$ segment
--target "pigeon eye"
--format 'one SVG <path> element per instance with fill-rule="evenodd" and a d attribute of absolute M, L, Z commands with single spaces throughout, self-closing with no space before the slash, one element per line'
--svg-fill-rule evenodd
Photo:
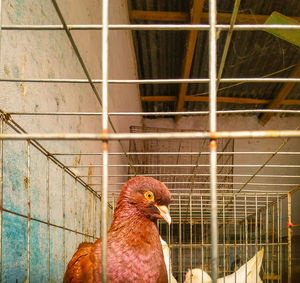
<path fill-rule="evenodd" d="M 154 201 L 154 196 L 152 192 L 151 191 L 147 191 L 147 193 L 146 191 L 144 195 L 145 197 L 148 201 Z"/>

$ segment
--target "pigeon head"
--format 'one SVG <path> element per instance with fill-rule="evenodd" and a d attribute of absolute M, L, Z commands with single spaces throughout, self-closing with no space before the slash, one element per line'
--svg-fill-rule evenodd
<path fill-rule="evenodd" d="M 167 223 L 171 224 L 171 218 L 167 207 L 170 203 L 171 197 L 170 193 L 167 187 L 161 182 L 153 178 L 149 177 L 136 177 L 129 180 L 123 187 L 120 193 L 115 213 L 115 218 L 119 212 L 123 211 L 125 206 L 132 211 L 138 212 L 139 214 L 144 216 L 154 221 L 157 219 L 164 219 Z"/>

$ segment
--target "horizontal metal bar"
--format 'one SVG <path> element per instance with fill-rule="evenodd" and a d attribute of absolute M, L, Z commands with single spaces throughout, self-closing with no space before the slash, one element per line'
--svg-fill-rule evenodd
<path fill-rule="evenodd" d="M 191 24 L 142 24 L 120 25 L 115 24 L 107 26 L 111 30 L 184 30 L 203 30 L 208 31 L 210 26 L 207 24 L 199 24 L 195 25 Z M 256 24 L 245 24 L 241 25 L 237 24 L 233 26 L 233 30 L 261 30 L 280 29 L 285 30 L 287 29 L 296 30 L 300 29 L 300 25 L 281 25 L 277 24 L 272 25 Z M 63 25 L 2 25 L 2 30 L 62 30 L 64 29 Z M 96 25 L 67 25 L 68 30 L 101 30 L 104 26 L 95 24 Z M 215 27 L 220 30 L 229 30 L 231 25 L 224 24 L 220 24 Z"/>
<path fill-rule="evenodd" d="M 300 175 L 257 175 L 254 177 L 271 178 L 300 178 Z M 205 177 L 210 175 L 208 174 L 203 173 L 197 174 L 180 174 L 172 173 L 172 177 L 178 177 L 182 176 L 183 177 L 187 177 L 191 176 L 200 177 L 204 176 Z M 225 177 L 229 176 L 234 177 L 250 177 L 254 175 L 250 174 L 217 174 L 217 177 Z M 138 176 L 159 177 L 170 177 L 170 174 L 159 174 L 151 173 L 149 174 L 138 174 Z M 114 178 L 124 177 L 128 178 L 129 177 L 134 177 L 137 175 L 131 174 L 123 174 L 118 175 L 109 175 L 110 178 Z M 103 176 L 101 175 L 78 175 L 78 177 L 83 178 L 100 178 Z"/>
<path fill-rule="evenodd" d="M 259 186 L 299 186 L 300 184 L 294 184 L 288 183 L 284 184 L 278 183 L 249 183 L 246 185 Z M 193 181 L 195 182 L 187 181 L 181 181 L 183 182 L 178 181 L 170 182 L 167 181 L 163 183 L 166 185 L 179 184 L 192 184 L 190 183 L 197 184 L 210 184 L 210 182 L 201 182 Z M 242 182 L 218 182 L 218 185 L 243 185 L 246 183 Z M 124 184 L 125 183 L 109 183 L 110 186 L 116 185 L 120 186 Z M 99 186 L 103 184 L 101 183 L 95 183 L 91 184 L 87 184 L 90 186 Z M 299 167 L 300 169 L 300 164 Z"/>
<path fill-rule="evenodd" d="M 194 84 L 205 83 L 209 83 L 209 78 L 185 79 L 177 78 L 179 79 L 144 79 L 138 80 L 122 79 L 108 80 L 108 83 L 113 84 L 178 84 L 187 83 Z M 257 83 L 273 83 L 296 82 L 300 82 L 300 78 L 221 78 L 220 81 L 222 83 L 236 83 L 240 82 Z M 85 83 L 90 83 L 90 81 L 86 79 L 32 79 L 12 78 L 14 79 L 8 78 L 0 78 L 0 82 L 7 82 L 40 83 L 73 83 L 71 84 L 78 83 L 80 84 Z M 97 84 L 102 83 L 102 79 L 92 79 L 91 82 Z"/>
<path fill-rule="evenodd" d="M 128 152 L 125 154 L 130 155 L 199 155 L 199 152 Z M 268 155 L 275 154 L 275 152 L 274 151 L 268 152 L 270 151 L 260 152 L 230 152 L 223 151 L 225 152 L 217 152 L 218 155 L 233 155 L 231 154 L 238 155 L 257 155 L 255 154 L 262 155 Z M 87 155 L 102 155 L 102 152 L 99 152 L 95 153 L 51 153 L 51 155 L 55 156 L 66 156 L 71 155 L 69 156 L 80 155 L 82 156 Z M 300 152 L 279 152 L 275 155 L 300 155 Z M 109 155 L 122 155 L 125 153 L 121 152 L 109 152 Z M 201 152 L 201 155 L 208 155 L 211 153 L 209 152 Z"/>
<path fill-rule="evenodd" d="M 134 164 L 135 166 L 140 167 L 208 167 L 211 165 L 207 164 Z M 259 167 L 262 165 L 260 164 L 217 164 L 217 167 L 247 167 L 245 168 L 252 167 Z M 280 164 L 268 164 L 263 167 L 270 168 L 300 168 L 300 165 Z M 101 164 L 93 165 L 82 165 L 78 164 L 80 165 L 66 165 L 67 168 L 93 168 L 102 167 L 102 165 Z M 128 164 L 110 164 L 109 167 L 130 167 L 130 165 Z"/>
<path fill-rule="evenodd" d="M 255 243 L 231 243 L 233 244 L 228 243 L 224 244 L 222 243 L 218 243 L 218 246 L 225 247 L 244 246 L 248 245 L 249 246 L 253 246 L 258 245 Z M 266 246 L 273 246 L 284 245 L 288 245 L 288 243 L 286 242 L 280 242 L 268 243 L 262 242 L 261 245 Z M 199 248 L 204 247 L 208 247 L 212 245 L 208 243 L 209 244 L 197 244 L 193 243 L 192 245 L 194 248 L 199 247 Z M 181 246 L 184 248 L 190 248 L 191 243 L 182 243 Z M 181 247 L 180 246 L 180 245 L 171 243 L 170 245 L 169 243 L 169 248 Z"/>
<path fill-rule="evenodd" d="M 209 111 L 185 111 L 181 112 L 111 112 L 107 114 L 110 116 L 165 116 L 169 115 L 173 116 L 190 115 L 188 116 L 197 115 L 208 115 Z M 6 114 L 12 115 L 29 116 L 87 116 L 102 116 L 102 112 L 19 112 L 15 111 L 13 112 L 7 112 Z M 232 110 L 216 111 L 216 113 L 220 115 L 227 114 L 235 114 L 256 113 L 277 113 L 296 114 L 300 114 L 300 110 L 295 110 L 273 109 L 250 109 L 246 110 Z"/>
<path fill-rule="evenodd" d="M 189 188 L 182 188 L 180 187 L 175 189 L 169 188 L 170 194 L 171 192 L 172 197 L 178 193 L 178 191 L 181 191 L 182 195 L 187 194 L 191 191 L 190 190 Z M 230 191 L 231 191 L 231 195 L 227 197 L 232 197 L 233 194 L 239 195 L 239 191 L 236 189 L 234 190 L 226 188 L 218 188 L 217 191 L 218 191 L 218 195 L 220 194 L 227 193 Z M 268 195 L 274 193 L 272 194 L 282 193 L 286 194 L 291 190 L 285 189 L 287 190 L 282 190 L 282 187 L 281 189 L 275 190 L 263 190 L 263 191 L 266 196 L 268 192 Z M 193 191 L 195 191 L 195 196 L 199 196 L 209 191 L 209 188 L 205 187 L 207 188 L 194 188 Z M 119 194 L 121 189 L 122 188 L 118 189 L 111 189 L 110 188 L 109 193 L 115 194 Z M 250 193 L 254 191 L 253 189 L 250 189 L 245 191 L 248 193 Z M 97 192 L 99 192 L 99 190 L 94 190 Z"/>
<path fill-rule="evenodd" d="M 255 197 L 256 195 L 262 197 L 268 195 L 268 196 L 273 195 L 274 195 L 274 199 L 277 194 L 280 195 L 287 196 L 287 192 L 285 191 L 276 191 L 278 190 L 272 191 L 265 191 L 261 190 L 257 191 L 248 191 L 246 190 L 236 195 L 236 198 L 244 198 L 244 196 L 249 197 Z M 178 193 L 172 193 L 172 197 L 177 196 L 184 196 L 189 197 L 190 195 L 195 196 L 199 196 L 199 194 L 198 192 L 194 192 L 188 193 L 176 192 Z M 225 196 L 231 197 L 232 195 L 233 194 L 228 192 L 226 193 L 221 193 L 217 195 L 220 197 L 227 197 Z M 201 196 L 204 197 L 210 197 L 210 193 L 205 193 L 201 192 Z"/>
<path fill-rule="evenodd" d="M 2 208 L 1 210 L 11 214 L 19 216 L 27 219 L 30 221 L 34 221 L 45 224 L 45 225 L 49 225 L 53 227 L 59 228 L 63 230 L 64 230 L 78 234 L 88 237 L 93 238 L 95 237 L 92 235 L 87 234 L 82 232 L 61 226 L 50 222 L 49 224 L 47 221 L 45 221 L 35 218 L 31 217 L 27 215 L 24 215 L 20 213 L 11 210 L 5 209 L 7 208 Z"/>
<path fill-rule="evenodd" d="M 243 190 L 243 192 L 236 195 L 236 199 L 242 197 L 246 196 L 247 197 L 255 197 L 255 195 L 259 196 L 260 197 L 264 197 L 267 195 L 269 196 L 274 195 L 275 200 L 277 195 L 284 197 L 286 197 L 288 192 L 289 191 L 277 190 L 261 190 L 257 191 L 249 190 Z M 195 197 L 200 196 L 200 193 L 202 197 L 210 197 L 210 195 L 207 191 L 209 190 L 205 187 L 205 192 L 201 191 L 198 192 L 193 190 L 193 192 L 192 193 L 188 192 L 173 192 L 171 193 L 172 197 L 172 200 L 175 200 L 174 196 L 179 196 L 183 197 L 184 196 L 188 197 L 191 195 Z M 229 193 L 227 188 L 227 192 L 222 192 L 218 193 L 218 197 L 224 196 L 225 197 L 232 197 L 232 192 Z M 116 192 L 120 193 L 120 190 L 111 190 L 108 192 L 112 193 Z M 171 190 L 173 189 L 168 189 Z"/>
<path fill-rule="evenodd" d="M 275 130 L 271 131 L 222 131 L 210 133 L 211 132 L 179 132 L 157 133 L 122 133 L 100 134 L 63 134 L 59 133 L 49 134 L 1 134 L 0 139 L 11 140 L 26 140 L 30 139 L 43 140 L 123 140 L 146 139 L 188 139 L 186 138 L 194 139 L 198 139 L 202 138 L 207 139 L 230 138 L 273 138 L 296 137 L 300 137 L 300 130 Z"/>

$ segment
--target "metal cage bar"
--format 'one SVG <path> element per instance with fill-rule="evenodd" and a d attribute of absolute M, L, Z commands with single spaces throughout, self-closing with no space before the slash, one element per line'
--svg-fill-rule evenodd
<path fill-rule="evenodd" d="M 108 133 L 108 53 L 109 49 L 108 44 L 108 35 L 109 37 L 108 29 L 109 7 L 109 0 L 102 0 L 102 26 L 103 24 L 102 33 L 102 92 L 102 133 L 104 134 Z M 102 198 L 101 221 L 101 227 L 102 249 L 101 259 L 102 271 L 102 282 L 105 283 L 107 282 L 107 213 L 108 191 L 108 140 L 103 140 L 102 146 L 103 158 L 102 163 L 103 161 L 102 176 L 103 174 L 102 183 Z"/>

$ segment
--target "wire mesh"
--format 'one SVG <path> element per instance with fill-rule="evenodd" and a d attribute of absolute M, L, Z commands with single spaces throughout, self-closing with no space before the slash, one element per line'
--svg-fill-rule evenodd
<path fill-rule="evenodd" d="M 57 3 L 53 0 L 54 7 L 62 23 L 58 25 L 1 25 L 3 31 L 65 31 L 86 77 L 78 79 L 62 78 L 0 78 L 1 83 L 64 84 L 89 84 L 98 101 L 103 107 L 101 112 L 50 112 L 14 111 L 8 112 L 1 108 L 1 131 L 0 136 L 1 158 L 1 178 L 0 197 L 1 207 L 0 228 L 0 241 L 2 280 L 5 281 L 5 270 L 12 270 L 11 261 L 3 261 L 3 257 L 14 244 L 8 230 L 8 226 L 18 226 L 25 236 L 21 243 L 23 256 L 18 266 L 28 281 L 41 280 L 35 278 L 36 267 L 34 263 L 39 260 L 45 262 L 43 273 L 47 282 L 60 280 L 52 274 L 62 274 L 70 257 L 79 243 L 85 240 L 94 240 L 99 237 L 101 222 L 104 254 L 106 250 L 106 221 L 110 222 L 113 205 L 107 204 L 108 200 L 113 202 L 122 182 L 115 182 L 113 178 L 127 179 L 136 175 L 152 176 L 165 182 L 171 191 L 173 201 L 170 206 L 173 222 L 169 227 L 159 222 L 159 230 L 168 242 L 172 252 L 173 273 L 179 281 L 183 282 L 187 268 L 199 267 L 212 274 L 213 279 L 230 274 L 245 263 L 263 247 L 265 247 L 262 280 L 283 282 L 287 278 L 291 283 L 292 273 L 292 226 L 286 227 L 286 222 L 291 225 L 292 188 L 299 188 L 299 164 L 269 164 L 272 158 L 287 155 L 300 155 L 297 148 L 290 152 L 281 152 L 282 147 L 291 140 L 286 139 L 279 148 L 256 152 L 235 152 L 234 138 L 265 138 L 300 137 L 300 129 L 267 131 L 254 130 L 226 131 L 216 131 L 216 114 L 235 114 L 243 112 L 271 112 L 299 114 L 299 110 L 260 110 L 216 111 L 216 58 L 215 49 L 217 40 L 216 31 L 287 29 L 298 31 L 300 25 L 225 25 L 215 24 L 215 1 L 210 1 L 211 7 L 209 13 L 211 20 L 210 25 L 145 25 L 113 25 L 108 23 L 108 0 L 103 0 L 103 25 L 67 25 Z M 210 31 L 210 61 L 211 73 L 209 78 L 147 79 L 112 79 L 108 77 L 108 53 L 107 36 L 114 30 L 183 30 Z M 141 112 L 107 112 L 108 85 L 129 84 L 183 84 L 210 84 L 210 111 L 145 113 Z M 54 116 L 102 116 L 102 133 L 27 133 L 22 124 L 15 121 L 13 116 L 45 115 Z M 208 115 L 211 122 L 209 131 L 193 131 L 139 127 L 131 127 L 130 133 L 118 133 L 110 117 L 146 115 L 159 116 Z M 71 34 L 70 30 L 101 30 L 103 35 L 102 46 L 102 79 L 92 79 Z M 102 153 L 51 152 L 38 141 L 40 138 L 53 143 L 61 141 L 98 140 L 104 142 Z M 218 83 L 257 83 L 300 82 L 299 78 L 275 77 L 254 77 L 224 78 L 220 75 Z M 242 164 L 234 159 L 239 154 L 246 154 L 271 157 L 255 164 Z M 91 164 L 69 164 L 67 155 L 101 157 Z M 123 152 L 108 152 L 107 145 L 115 140 L 120 141 Z M 125 156 L 123 164 L 112 161 L 108 165 L 108 156 Z M 36 240 L 43 248 L 44 258 L 34 250 Z M 292 178 L 296 183 L 277 182 L 273 179 Z M 267 169 L 280 170 L 288 168 L 293 174 L 278 173 Z M 112 173 L 111 167 L 125 167 L 122 173 Z M 211 207 L 214 188 L 217 192 L 215 208 Z M 235 172 L 237 168 L 251 169 L 255 171 L 245 173 Z M 96 187 L 102 185 L 102 213 L 100 213 L 100 190 Z M 121 140 L 129 140 L 129 151 L 122 145 Z M 103 282 L 106 281 L 106 260 L 103 264 Z M 102 100 L 95 85 L 102 84 Z M 250 182 L 255 178 L 265 178 L 262 182 Z M 102 168 L 102 175 L 92 169 L 98 167 Z M 261 186 L 270 186 L 269 190 L 262 191 Z M 108 133 L 109 123 L 113 133 Z M 18 174 L 11 174 L 18 167 Z M 217 229 L 210 230 L 212 225 L 216 225 Z M 40 172 L 37 179 L 34 171 Z M 94 178 L 101 180 L 96 184 Z M 212 210 L 217 214 L 212 216 Z M 248 188 L 255 185 L 255 189 Z"/>

